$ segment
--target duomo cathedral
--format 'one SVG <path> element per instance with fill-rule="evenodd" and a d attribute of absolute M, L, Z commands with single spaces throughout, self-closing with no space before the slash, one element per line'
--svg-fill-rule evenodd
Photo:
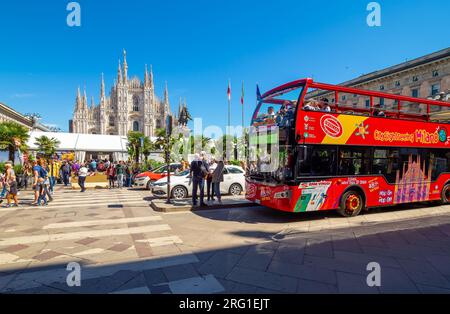
<path fill-rule="evenodd" d="M 138 77 L 128 78 L 128 66 L 126 58 L 126 51 L 124 51 L 124 56 L 123 65 L 119 62 L 117 74 L 117 78 L 114 85 L 111 89 L 108 98 L 105 94 L 105 85 L 102 73 L 101 81 L 100 100 L 99 104 L 95 104 L 93 96 L 89 107 L 86 92 L 82 96 L 79 87 L 77 94 L 73 119 L 70 124 L 70 129 L 72 133 L 117 135 L 126 136 L 129 131 L 138 131 L 144 133 L 145 136 L 152 137 L 156 136 L 156 130 L 160 128 L 165 128 L 166 118 L 171 112 L 167 84 L 166 84 L 163 98 L 161 99 L 155 94 L 152 68 L 149 73 L 146 65 L 143 83 Z M 182 104 L 180 99 L 178 116 L 186 105 L 186 101 Z M 174 117 L 174 124 L 176 124 L 177 117 Z"/>

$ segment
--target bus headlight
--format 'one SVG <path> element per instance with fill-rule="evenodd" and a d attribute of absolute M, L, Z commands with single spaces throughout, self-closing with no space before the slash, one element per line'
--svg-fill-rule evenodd
<path fill-rule="evenodd" d="M 291 191 L 287 190 L 289 191 L 278 192 L 274 194 L 274 198 L 277 199 L 287 199 L 291 198 Z"/>

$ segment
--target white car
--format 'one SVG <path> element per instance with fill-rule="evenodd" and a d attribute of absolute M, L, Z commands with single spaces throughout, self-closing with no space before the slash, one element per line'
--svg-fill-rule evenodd
<path fill-rule="evenodd" d="M 229 194 L 236 196 L 240 195 L 244 191 L 245 181 L 244 170 L 240 167 L 227 165 L 224 169 L 224 181 L 220 183 L 221 195 Z M 190 180 L 189 173 L 189 169 L 178 174 L 172 175 L 170 176 L 171 184 L 171 197 L 175 199 L 183 199 L 191 196 L 192 190 L 192 185 L 189 185 Z M 162 178 L 152 184 L 152 194 L 160 196 L 167 195 L 167 178 Z M 205 198 L 206 196 L 206 182 L 205 180 Z"/>

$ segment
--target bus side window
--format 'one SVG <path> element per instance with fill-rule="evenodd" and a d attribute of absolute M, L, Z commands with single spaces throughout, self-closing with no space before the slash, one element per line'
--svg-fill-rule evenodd
<path fill-rule="evenodd" d="M 387 181 L 391 183 L 395 182 L 396 173 L 399 168 L 399 153 L 398 149 L 375 149 L 373 157 L 372 174 L 377 175 L 384 175 Z"/>
<path fill-rule="evenodd" d="M 340 149 L 339 160 L 339 175 L 366 175 L 370 173 L 369 164 L 369 148 L 344 147 Z"/>

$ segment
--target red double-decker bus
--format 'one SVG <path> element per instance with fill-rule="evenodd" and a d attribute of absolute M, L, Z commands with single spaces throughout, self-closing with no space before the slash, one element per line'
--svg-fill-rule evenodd
<path fill-rule="evenodd" d="M 343 216 L 356 216 L 363 210 L 375 207 L 426 201 L 450 202 L 450 133 L 449 115 L 450 102 L 423 99 L 314 82 L 312 79 L 302 79 L 275 88 L 262 95 L 258 93 L 257 106 L 252 119 L 249 136 L 249 155 L 246 186 L 246 199 L 276 209 L 289 212 L 304 212 L 324 210 L 336 210 Z"/>

